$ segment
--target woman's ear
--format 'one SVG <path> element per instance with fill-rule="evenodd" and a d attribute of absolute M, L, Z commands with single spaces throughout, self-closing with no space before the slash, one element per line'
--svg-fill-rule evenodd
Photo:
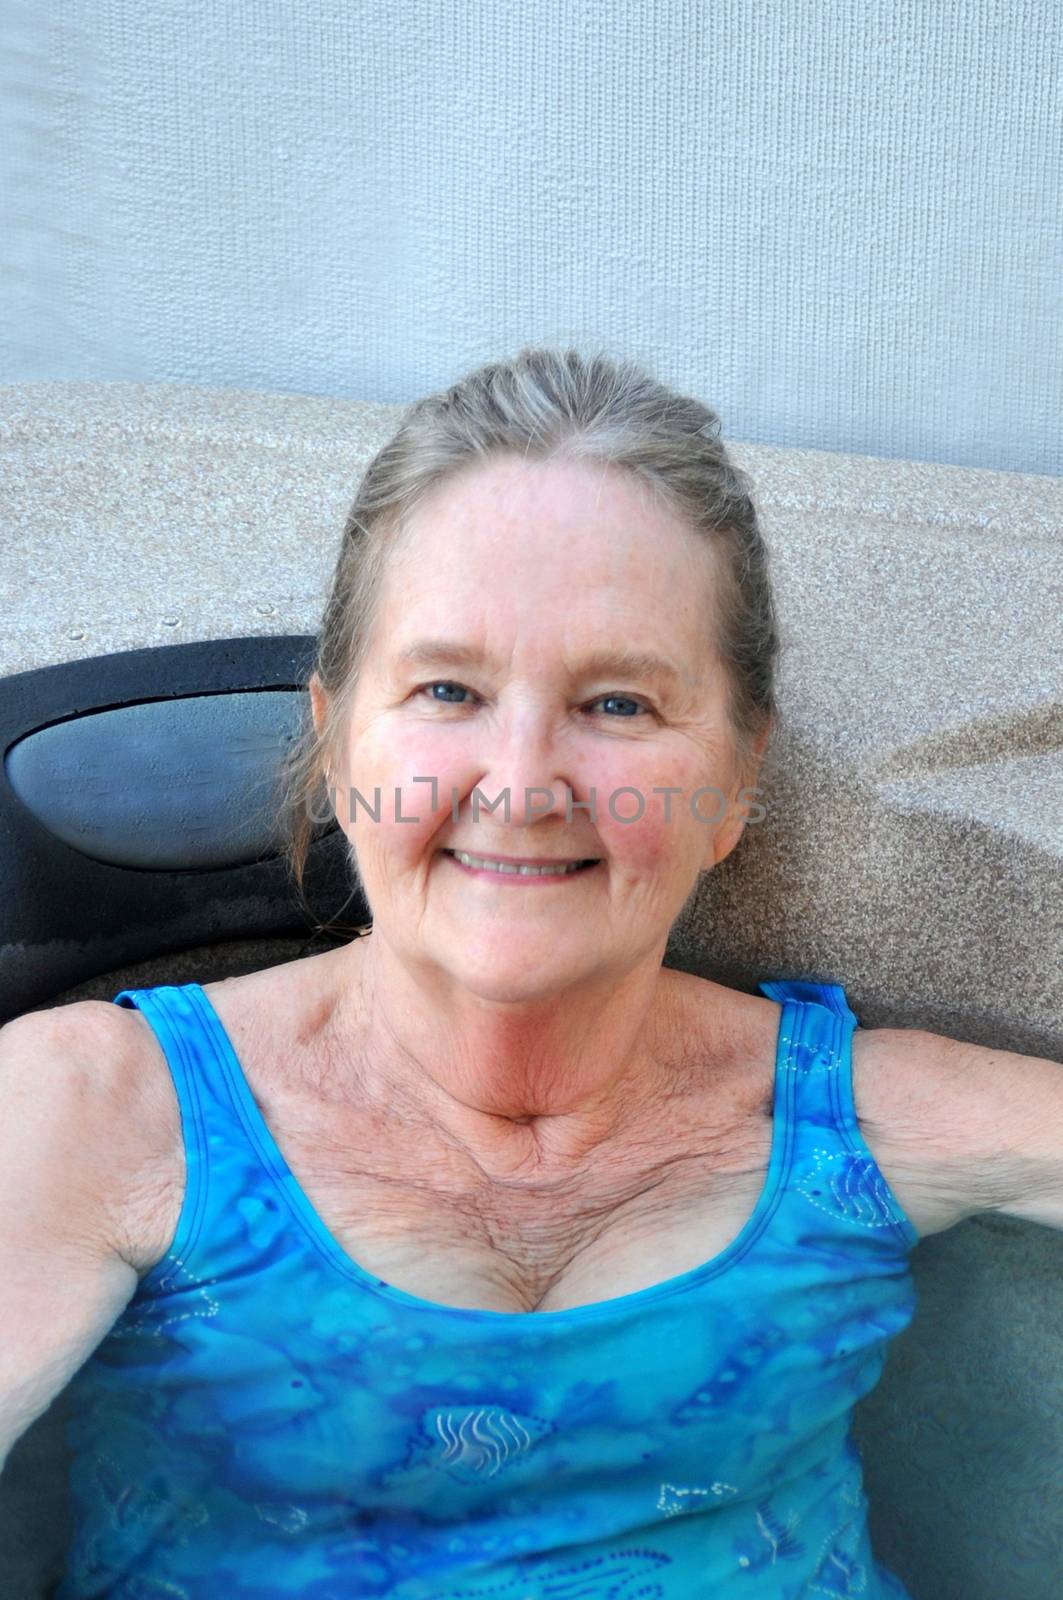
<path fill-rule="evenodd" d="M 727 799 L 726 811 L 719 825 L 711 829 L 706 845 L 701 871 L 711 870 L 732 852 L 743 835 L 749 816 L 751 797 L 756 794 L 756 784 L 771 731 L 770 725 L 752 741 L 747 758 L 741 763 L 734 787 Z"/>
<path fill-rule="evenodd" d="M 327 712 L 328 699 L 316 670 L 311 675 L 308 685 L 312 713 L 315 729 L 320 738 L 322 733 Z"/>
<path fill-rule="evenodd" d="M 730 797 L 725 815 L 720 824 L 708 830 L 709 835 L 706 844 L 701 871 L 710 871 L 730 854 L 737 844 L 745 828 L 746 812 L 737 796 Z"/>

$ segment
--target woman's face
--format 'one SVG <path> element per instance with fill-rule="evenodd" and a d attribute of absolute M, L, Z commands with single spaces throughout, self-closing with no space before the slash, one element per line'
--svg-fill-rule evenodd
<path fill-rule="evenodd" d="M 529 1001 L 587 981 L 615 982 L 644 960 L 658 965 L 669 931 L 701 871 L 732 849 L 743 827 L 738 774 L 727 710 L 727 683 L 712 643 L 712 551 L 651 502 L 641 484 L 616 468 L 502 457 L 467 470 L 424 501 L 389 564 L 363 673 L 353 701 L 336 788 L 337 816 L 354 848 L 376 930 L 409 962 L 426 964 L 487 999 Z M 597 862 L 571 875 L 541 879 L 470 870 L 448 852 L 457 849 L 480 857 Z M 655 675 L 644 665 L 594 661 L 626 651 L 660 659 L 672 671 Z M 319 728 L 324 707 L 316 680 L 310 688 Z M 379 822 L 369 815 L 379 789 Z M 348 799 L 352 785 L 366 802 Z"/>

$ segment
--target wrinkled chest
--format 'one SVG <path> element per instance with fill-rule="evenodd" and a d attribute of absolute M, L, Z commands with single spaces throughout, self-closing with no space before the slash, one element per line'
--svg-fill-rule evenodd
<path fill-rule="evenodd" d="M 508 1193 L 493 1187 L 458 1195 L 434 1188 L 417 1174 L 326 1170 L 311 1148 L 289 1150 L 305 1194 L 344 1251 L 367 1272 L 412 1295 L 448 1306 L 511 1312 L 562 1310 L 643 1290 L 707 1263 L 728 1245 L 746 1224 L 764 1184 L 771 1142 L 771 1123 L 766 1117 L 747 1126 L 710 1154 L 680 1151 L 646 1171 L 599 1175 L 596 1183 L 552 1196 Z"/>

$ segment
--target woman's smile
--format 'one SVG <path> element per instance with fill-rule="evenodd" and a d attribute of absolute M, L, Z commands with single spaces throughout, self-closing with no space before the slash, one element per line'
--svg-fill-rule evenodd
<path fill-rule="evenodd" d="M 441 853 L 463 872 L 469 875 L 507 885 L 538 885 L 563 882 L 569 879 L 582 876 L 601 863 L 596 859 L 545 864 L 478 855 L 444 848 Z"/>

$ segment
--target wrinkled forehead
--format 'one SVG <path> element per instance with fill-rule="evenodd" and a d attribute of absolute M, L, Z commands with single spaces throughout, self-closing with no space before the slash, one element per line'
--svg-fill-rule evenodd
<path fill-rule="evenodd" d="M 382 584 L 374 649 L 411 635 L 461 626 L 513 640 L 514 633 L 564 636 L 575 630 L 599 646 L 620 638 L 644 648 L 665 644 L 693 652 L 691 665 L 703 661 L 712 641 L 718 562 L 712 542 L 691 527 L 631 472 L 600 463 L 523 461 L 507 458 L 468 469 L 432 490 L 405 521 L 390 552 Z"/>

